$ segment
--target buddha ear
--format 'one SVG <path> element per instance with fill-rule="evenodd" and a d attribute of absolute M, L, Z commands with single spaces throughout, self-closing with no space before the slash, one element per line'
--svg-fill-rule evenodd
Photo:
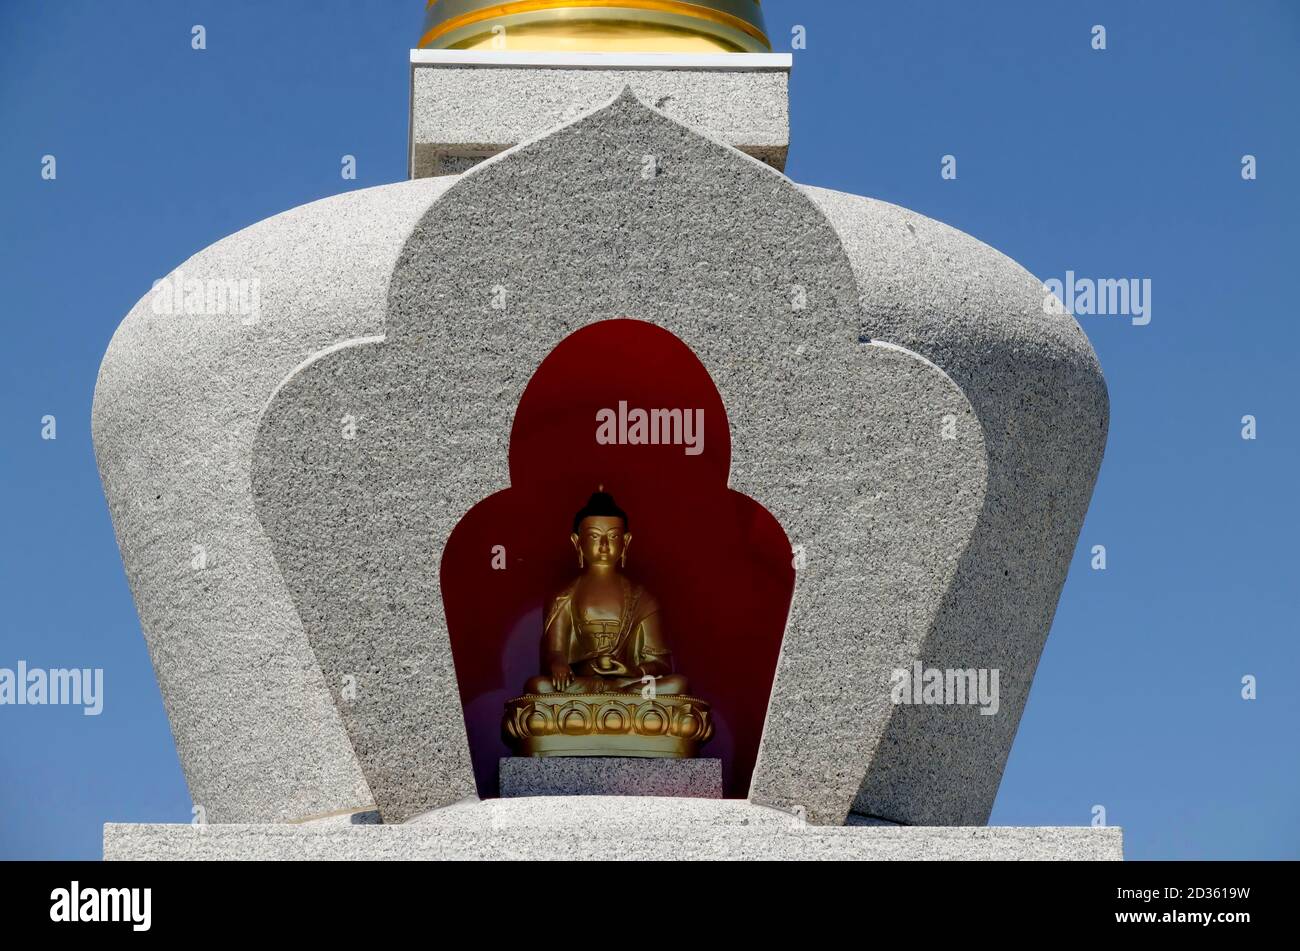
<path fill-rule="evenodd" d="M 623 546 L 625 550 L 629 547 L 632 539 L 632 533 L 625 533 L 623 536 Z"/>
<path fill-rule="evenodd" d="M 581 553 L 581 552 L 579 535 L 575 533 L 571 533 L 570 537 L 571 543 L 577 552 Z"/>

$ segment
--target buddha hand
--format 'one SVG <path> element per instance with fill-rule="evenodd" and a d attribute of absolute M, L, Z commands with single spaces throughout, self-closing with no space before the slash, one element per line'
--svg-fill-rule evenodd
<path fill-rule="evenodd" d="M 605 677 L 616 676 L 627 676 L 632 672 L 623 664 L 614 658 L 607 656 L 602 656 L 595 659 L 593 666 L 597 673 Z"/>
<path fill-rule="evenodd" d="M 573 673 L 569 664 L 565 662 L 557 661 L 550 666 L 550 674 L 552 683 L 556 690 L 561 691 L 565 691 L 569 687 L 573 680 Z"/>

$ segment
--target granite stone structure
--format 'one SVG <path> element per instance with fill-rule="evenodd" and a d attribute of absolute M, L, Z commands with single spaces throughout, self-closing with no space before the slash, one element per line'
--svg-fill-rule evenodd
<path fill-rule="evenodd" d="M 368 808 L 374 803 L 255 513 L 249 481 L 251 445 L 262 408 L 281 380 L 313 353 L 356 337 L 381 333 L 389 279 L 405 238 L 428 205 L 452 183 L 446 179 L 430 179 L 329 198 L 258 223 L 196 254 L 165 278 L 195 298 L 189 313 L 160 298 L 167 284 L 145 295 L 117 329 L 102 363 L 91 413 L 95 450 L 119 545 L 191 795 L 211 821 L 284 821 Z M 233 280 L 259 281 L 257 313 L 239 314 L 232 305 L 208 308 L 205 291 Z M 351 259 L 347 269 L 322 266 L 326 261 Z"/>
<path fill-rule="evenodd" d="M 843 822 L 888 712 L 888 671 L 915 661 L 982 505 L 985 477 L 982 438 L 967 400 L 939 369 L 902 349 L 859 344 L 857 282 L 835 234 L 805 195 L 775 172 L 660 115 L 626 92 L 615 103 L 473 170 L 436 203 L 408 241 L 390 286 L 385 336 L 331 349 L 295 372 L 268 403 L 254 449 L 252 480 L 257 508 L 326 678 L 333 685 L 368 665 L 388 682 L 359 684 L 356 700 L 339 704 L 382 814 L 393 820 L 455 801 L 472 791 L 468 762 L 449 739 L 425 746 L 430 722 L 455 724 L 455 683 L 436 576 L 429 571 L 454 527 L 476 502 L 510 484 L 502 442 L 532 370 L 562 338 L 589 322 L 626 316 L 658 322 L 688 344 L 706 366 L 729 409 L 733 432 L 731 488 L 760 501 L 813 556 L 799 579 L 753 791 L 760 801 L 805 806 L 820 823 Z M 505 279 L 520 320 L 502 319 L 492 292 Z M 800 777 L 807 769 L 842 771 L 836 782 L 810 790 Z M 882 531 L 872 492 L 891 499 L 890 531 Z M 857 684 L 874 684 L 858 706 L 837 701 Z M 356 440 L 336 438 L 345 415 L 361 420 Z M 951 414 L 965 438 L 941 439 L 941 421 Z M 788 287 L 806 287 L 807 307 L 792 312 Z M 737 246 L 747 249 L 743 274 L 728 266 Z M 431 404 L 426 394 L 451 389 L 458 399 Z M 643 177 L 644 155 L 655 156 L 656 175 Z M 786 715 L 784 699 L 810 705 Z M 554 266 L 582 256 L 582 269 Z"/>
<path fill-rule="evenodd" d="M 705 758 L 679 759 L 640 759 L 616 757 L 507 757 L 500 760 L 500 794 L 502 798 L 530 796 L 651 796 L 655 797 L 719 799 L 723 798 L 723 784 L 720 760 Z"/>
<path fill-rule="evenodd" d="M 789 144 L 788 90 L 791 56 L 780 54 L 753 54 L 740 57 L 741 66 L 734 54 L 668 56 L 661 54 L 567 54 L 442 50 L 416 50 L 411 57 L 410 177 L 461 173 L 485 159 L 534 138 L 605 103 L 626 87 L 664 114 L 783 171 Z"/>
<path fill-rule="evenodd" d="M 117 331 L 102 365 L 93 408 L 96 450 L 116 531 L 191 793 L 211 827 L 107 826 L 106 858 L 551 856 L 562 838 L 577 857 L 608 858 L 620 835 L 581 837 L 583 814 L 612 829 L 638 823 L 661 857 L 1122 858 L 1118 829 L 985 829 L 1100 464 L 1109 416 L 1106 387 L 1090 345 L 1073 317 L 1045 307 L 1042 283 L 976 239 L 894 205 L 795 184 L 784 176 L 787 64 L 738 54 L 658 64 L 529 63 L 478 52 L 440 58 L 413 53 L 412 180 L 316 202 L 255 225 L 194 256 L 140 301 Z M 711 801 L 691 783 L 658 795 L 598 795 L 640 788 L 623 778 L 577 790 L 528 766 L 507 774 L 531 795 L 478 802 L 436 568 L 453 528 L 477 502 L 510 486 L 505 437 L 529 376 L 564 337 L 599 320 L 630 317 L 670 330 L 698 356 L 722 396 L 731 425 L 731 488 L 766 507 L 802 553 L 748 801 Z M 898 704 L 895 672 L 920 668 L 997 673 L 997 704 Z M 257 296 L 212 293 L 245 280 Z M 195 307 L 159 306 L 161 292 Z"/>
<path fill-rule="evenodd" d="M 373 826 L 332 824 L 309 827 L 280 824 L 240 824 L 211 826 L 107 824 L 104 851 L 107 860 L 462 860 L 490 859 L 562 861 L 765 860 L 1029 860 L 1119 860 L 1122 856 L 1121 832 L 1115 828 L 1061 827 L 856 827 L 808 825 L 795 815 L 734 800 L 641 797 L 567 796 L 496 799 L 445 808 L 406 824 Z"/>

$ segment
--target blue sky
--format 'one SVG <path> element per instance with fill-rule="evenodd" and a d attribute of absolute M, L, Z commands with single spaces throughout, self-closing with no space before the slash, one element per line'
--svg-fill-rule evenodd
<path fill-rule="evenodd" d="M 792 24 L 808 28 L 792 81 L 793 142 L 789 173 L 795 180 L 885 199 L 954 225 L 1008 254 L 1040 277 L 1150 278 L 1153 320 L 1140 328 L 1119 317 L 1080 317 L 1105 369 L 1113 405 L 1110 438 L 1100 480 L 993 813 L 995 825 L 1088 824 L 1095 804 L 1125 830 L 1129 858 L 1300 858 L 1300 718 L 1296 530 L 1300 428 L 1294 394 L 1297 315 L 1288 300 L 1297 270 L 1300 6 L 1286 0 L 970 3 L 965 0 L 764 0 L 776 48 L 788 49 Z M 4 345 L 0 352 L 0 538 L 0 666 L 104 667 L 105 711 L 97 718 L 68 707 L 0 707 L 0 857 L 98 858 L 103 821 L 189 821 L 191 807 L 98 482 L 87 428 L 97 365 L 118 322 L 154 281 L 212 241 L 277 212 L 343 190 L 405 178 L 407 51 L 418 36 L 423 4 L 228 0 L 102 3 L 7 0 L 0 6 L 0 261 Z M 357 155 L 357 181 L 339 178 L 341 155 Z M 190 27 L 207 27 L 208 50 L 190 49 Z M 1242 155 L 1257 156 L 1258 180 L 1241 179 Z M 1241 677 L 1258 677 L 1258 700 L 1241 699 Z M 1106 545 L 1108 569 L 1092 571 L 1089 550 Z M 41 180 L 41 157 L 56 155 L 58 179 Z M 1091 49 L 1092 25 L 1107 27 L 1107 50 Z M 1241 417 L 1257 417 L 1258 439 L 1241 439 Z M 939 177 L 944 154 L 957 157 L 957 179 Z M 44 415 L 57 417 L 57 440 L 40 438 Z"/>

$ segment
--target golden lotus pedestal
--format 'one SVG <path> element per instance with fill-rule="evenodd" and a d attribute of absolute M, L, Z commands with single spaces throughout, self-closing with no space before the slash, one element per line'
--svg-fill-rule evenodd
<path fill-rule="evenodd" d="M 650 700 L 635 694 L 533 694 L 507 701 L 503 723 L 503 734 L 519 756 L 543 757 L 573 756 L 669 758 L 692 758 L 714 732 L 709 703 L 686 695 L 658 696 Z"/>

